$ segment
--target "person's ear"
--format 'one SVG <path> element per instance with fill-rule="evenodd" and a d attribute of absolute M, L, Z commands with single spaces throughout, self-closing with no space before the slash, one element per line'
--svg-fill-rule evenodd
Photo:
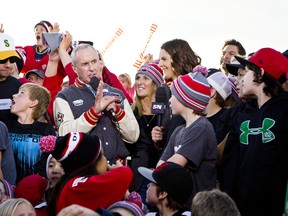
<path fill-rule="evenodd" d="M 214 98 L 212 97 L 216 96 L 216 94 L 217 92 L 215 88 L 211 87 L 210 90 L 210 98 Z"/>
<path fill-rule="evenodd" d="M 163 199 L 167 198 L 168 194 L 166 191 L 161 191 L 163 192 L 160 192 L 158 197 L 159 199 Z"/>
<path fill-rule="evenodd" d="M 261 76 L 263 76 L 265 71 L 264 70 L 263 68 L 260 68 L 261 72 Z"/>
<path fill-rule="evenodd" d="M 33 108 L 37 106 L 39 102 L 36 98 L 35 100 L 31 101 L 30 106 L 30 108 Z"/>

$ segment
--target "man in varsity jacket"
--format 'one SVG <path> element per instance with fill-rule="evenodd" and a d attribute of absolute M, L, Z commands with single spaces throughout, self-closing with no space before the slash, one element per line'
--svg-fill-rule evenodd
<path fill-rule="evenodd" d="M 54 116 L 56 125 L 60 136 L 63 136 L 69 132 L 84 132 L 97 135 L 100 138 L 105 155 L 110 164 L 114 163 L 118 158 L 123 159 L 128 155 L 128 151 L 124 145 L 124 141 L 131 144 L 137 141 L 139 134 L 139 126 L 135 118 L 132 110 L 128 101 L 121 90 L 112 87 L 102 82 L 102 62 L 99 58 L 99 53 L 94 47 L 88 44 L 79 44 L 73 51 L 71 55 L 73 67 L 78 76 L 74 84 L 63 90 L 57 95 L 54 104 Z M 97 83 L 91 80 L 92 77 L 98 77 L 101 81 Z"/>

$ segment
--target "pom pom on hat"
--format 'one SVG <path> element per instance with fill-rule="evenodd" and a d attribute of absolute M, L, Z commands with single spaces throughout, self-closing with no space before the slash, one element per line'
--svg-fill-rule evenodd
<path fill-rule="evenodd" d="M 206 78 L 208 74 L 208 71 L 206 67 L 201 65 L 198 65 L 194 68 L 193 68 L 192 72 L 197 72 L 202 73 L 202 76 L 203 74 Z"/>
<path fill-rule="evenodd" d="M 134 203 L 142 209 L 142 200 L 140 194 L 134 191 L 132 191 L 128 196 L 126 200 L 130 202 Z"/>
<path fill-rule="evenodd" d="M 55 145 L 57 137 L 52 135 L 47 135 L 49 136 L 45 136 L 40 139 L 39 147 L 42 152 L 46 152 L 47 153 L 51 152 L 55 149 Z"/>
<path fill-rule="evenodd" d="M 175 80 L 173 82 L 170 88 L 173 95 L 185 106 L 190 108 L 201 112 L 204 111 L 210 99 L 210 86 L 206 78 L 202 73 L 196 72 L 190 72 L 190 73 L 180 76 Z"/>

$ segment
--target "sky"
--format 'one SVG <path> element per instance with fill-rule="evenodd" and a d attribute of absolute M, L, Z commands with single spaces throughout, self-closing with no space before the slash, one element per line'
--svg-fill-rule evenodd
<path fill-rule="evenodd" d="M 60 25 L 60 32 L 70 31 L 74 40 L 92 40 L 95 48 L 104 53 L 103 58 L 108 69 L 118 75 L 122 73 L 130 74 L 133 82 L 137 68 L 133 66 L 141 52 L 145 50 L 145 54 L 153 54 L 154 59 L 158 59 L 161 45 L 167 41 L 177 38 L 186 40 L 194 51 L 202 58 L 202 65 L 208 68 L 219 66 L 222 45 L 225 40 L 233 38 L 241 42 L 248 54 L 264 47 L 270 47 L 282 52 L 288 49 L 288 20 L 287 16 L 288 0 L 243 0 L 239 1 L 229 0 L 147 0 L 143 1 L 135 0 L 84 0 L 80 1 L 56 0 L 41 1 L 31 0 L 14 0 L 10 8 L 2 5 L 0 11 L 0 23 L 4 24 L 5 33 L 13 37 L 16 45 L 22 46 L 35 44 L 34 28 L 35 24 L 42 20 L 49 20 L 52 24 L 57 21 Z M 157 25 L 155 32 L 150 31 L 152 24 Z M 115 34 L 121 28 L 121 34 Z"/>

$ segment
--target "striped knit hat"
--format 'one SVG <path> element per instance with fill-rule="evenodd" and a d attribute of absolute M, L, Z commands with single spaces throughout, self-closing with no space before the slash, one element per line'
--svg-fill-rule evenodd
<path fill-rule="evenodd" d="M 210 97 L 210 86 L 205 76 L 202 75 L 202 73 L 196 72 L 190 72 L 190 73 L 180 76 L 175 80 L 173 82 L 170 88 L 173 95 L 185 106 L 190 108 L 201 112 L 204 111 L 209 101 Z"/>
<path fill-rule="evenodd" d="M 66 174 L 73 173 L 71 172 L 77 171 L 94 163 L 99 156 L 101 151 L 101 142 L 99 138 L 95 135 L 91 135 L 86 133 L 79 133 L 70 132 L 62 137 L 58 137 L 56 141 L 56 145 L 54 151 L 50 153 L 56 160 L 60 162 Z"/>
<path fill-rule="evenodd" d="M 152 64 L 146 64 L 141 66 L 136 74 L 135 78 L 137 75 L 138 74 L 142 74 L 147 76 L 151 78 L 155 83 L 157 87 L 161 86 L 161 85 L 164 81 L 163 76 L 163 72 L 156 64 L 150 63 Z"/>
<path fill-rule="evenodd" d="M 129 211 L 135 216 L 144 216 L 144 213 L 140 207 L 136 204 L 132 202 L 128 201 L 119 201 L 117 202 L 116 202 L 107 208 L 108 213 L 109 212 L 113 212 L 113 209 L 118 208 L 123 208 Z"/>
<path fill-rule="evenodd" d="M 11 198 L 14 198 L 14 190 L 12 186 L 9 182 L 2 178 L 0 178 L 0 183 L 2 183 L 5 191 L 2 191 L 5 195 Z"/>

